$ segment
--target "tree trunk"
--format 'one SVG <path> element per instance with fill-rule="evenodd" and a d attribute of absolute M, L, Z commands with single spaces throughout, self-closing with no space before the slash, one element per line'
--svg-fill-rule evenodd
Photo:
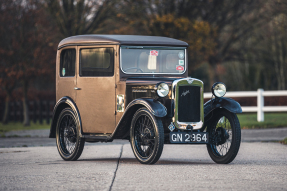
<path fill-rule="evenodd" d="M 23 91 L 24 91 L 23 94 L 24 92 L 23 103 L 23 115 L 24 119 L 23 124 L 25 126 L 30 126 L 29 112 L 28 103 L 27 96 L 28 86 L 28 82 L 24 82 Z"/>
<path fill-rule="evenodd" d="M 2 119 L 2 123 L 5 124 L 7 124 L 9 121 L 9 113 L 10 109 L 9 104 L 11 96 L 11 92 L 6 92 L 5 107 L 4 114 Z"/>
<path fill-rule="evenodd" d="M 281 49 L 280 52 L 281 50 L 280 65 L 280 69 L 281 85 L 281 90 L 285 90 L 285 76 L 284 74 L 285 70 L 284 65 L 287 65 L 285 64 L 286 56 L 286 49 L 285 45 L 284 38 L 281 38 L 281 42 L 280 40 L 281 45 Z"/>

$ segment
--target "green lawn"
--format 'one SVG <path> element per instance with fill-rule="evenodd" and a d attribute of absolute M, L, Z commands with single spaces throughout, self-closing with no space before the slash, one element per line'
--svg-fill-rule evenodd
<path fill-rule="evenodd" d="M 287 138 L 283 139 L 285 140 L 280 141 L 280 143 L 287 145 Z"/>
<path fill-rule="evenodd" d="M 26 130 L 43 129 L 50 129 L 50 125 L 49 125 L 44 122 L 42 125 L 38 123 L 33 123 L 32 121 L 30 126 L 23 126 L 23 124 L 19 122 L 12 122 L 10 123 L 9 123 L 5 125 L 4 126 L 1 122 L 0 125 L 0 136 L 3 136 L 5 132 L 11 131 L 14 130 Z"/>
<path fill-rule="evenodd" d="M 257 114 L 253 113 L 242 113 L 244 114 L 239 114 L 237 115 L 239 119 L 240 123 L 242 129 L 251 129 L 266 128 L 283 127 L 287 127 L 287 113 L 264 113 L 264 122 L 257 122 Z"/>

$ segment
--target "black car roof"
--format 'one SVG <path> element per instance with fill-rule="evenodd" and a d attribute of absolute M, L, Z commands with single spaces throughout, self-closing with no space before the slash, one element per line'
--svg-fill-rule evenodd
<path fill-rule="evenodd" d="M 59 43 L 58 48 L 59 49 L 66 46 L 71 45 L 81 45 L 102 44 L 109 44 L 130 45 L 143 45 L 147 46 L 149 45 L 153 46 L 157 45 L 162 46 L 182 46 L 187 47 L 188 45 L 186 42 L 179 40 L 171 38 L 158 36 L 151 36 L 129 35 L 97 35 L 91 34 L 93 35 L 84 35 L 72 36 L 64 39 Z"/>

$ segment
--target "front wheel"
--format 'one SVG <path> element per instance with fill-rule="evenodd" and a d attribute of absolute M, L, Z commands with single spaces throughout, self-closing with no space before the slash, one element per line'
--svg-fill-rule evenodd
<path fill-rule="evenodd" d="M 78 159 L 82 153 L 84 146 L 85 141 L 84 139 L 80 137 L 78 132 L 79 128 L 77 125 L 76 121 L 76 117 L 74 113 L 70 108 L 66 108 L 60 113 L 57 124 L 56 131 L 56 140 L 58 151 L 61 157 L 65 160 L 70 161 L 74 161 Z"/>
<path fill-rule="evenodd" d="M 224 109 L 220 109 L 213 112 L 213 116 L 208 126 L 207 127 L 207 131 L 209 134 L 210 139 L 207 148 L 209 154 L 212 160 L 217 163 L 222 164 L 227 164 L 233 161 L 237 154 L 239 150 L 241 139 L 241 133 L 240 124 L 236 114 L 230 112 Z"/>
<path fill-rule="evenodd" d="M 150 113 L 147 109 L 141 107 L 134 115 L 131 124 L 130 134 L 130 138 L 131 146 L 135 156 L 140 163 L 145 164 L 153 164 L 157 162 L 161 156 L 164 144 L 164 132 L 163 125 L 161 119 L 157 118 Z"/>

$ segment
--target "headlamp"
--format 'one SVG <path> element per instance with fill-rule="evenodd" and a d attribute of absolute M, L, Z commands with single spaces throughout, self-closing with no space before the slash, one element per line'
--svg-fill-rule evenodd
<path fill-rule="evenodd" d="M 165 83 L 159 83 L 161 84 L 157 85 L 157 90 L 156 90 L 159 97 L 164 97 L 168 95 L 169 91 L 169 86 Z"/>
<path fill-rule="evenodd" d="M 211 89 L 212 93 L 215 97 L 223 97 L 226 93 L 226 87 L 224 83 L 220 82 L 215 82 L 217 83 L 214 83 Z"/>

